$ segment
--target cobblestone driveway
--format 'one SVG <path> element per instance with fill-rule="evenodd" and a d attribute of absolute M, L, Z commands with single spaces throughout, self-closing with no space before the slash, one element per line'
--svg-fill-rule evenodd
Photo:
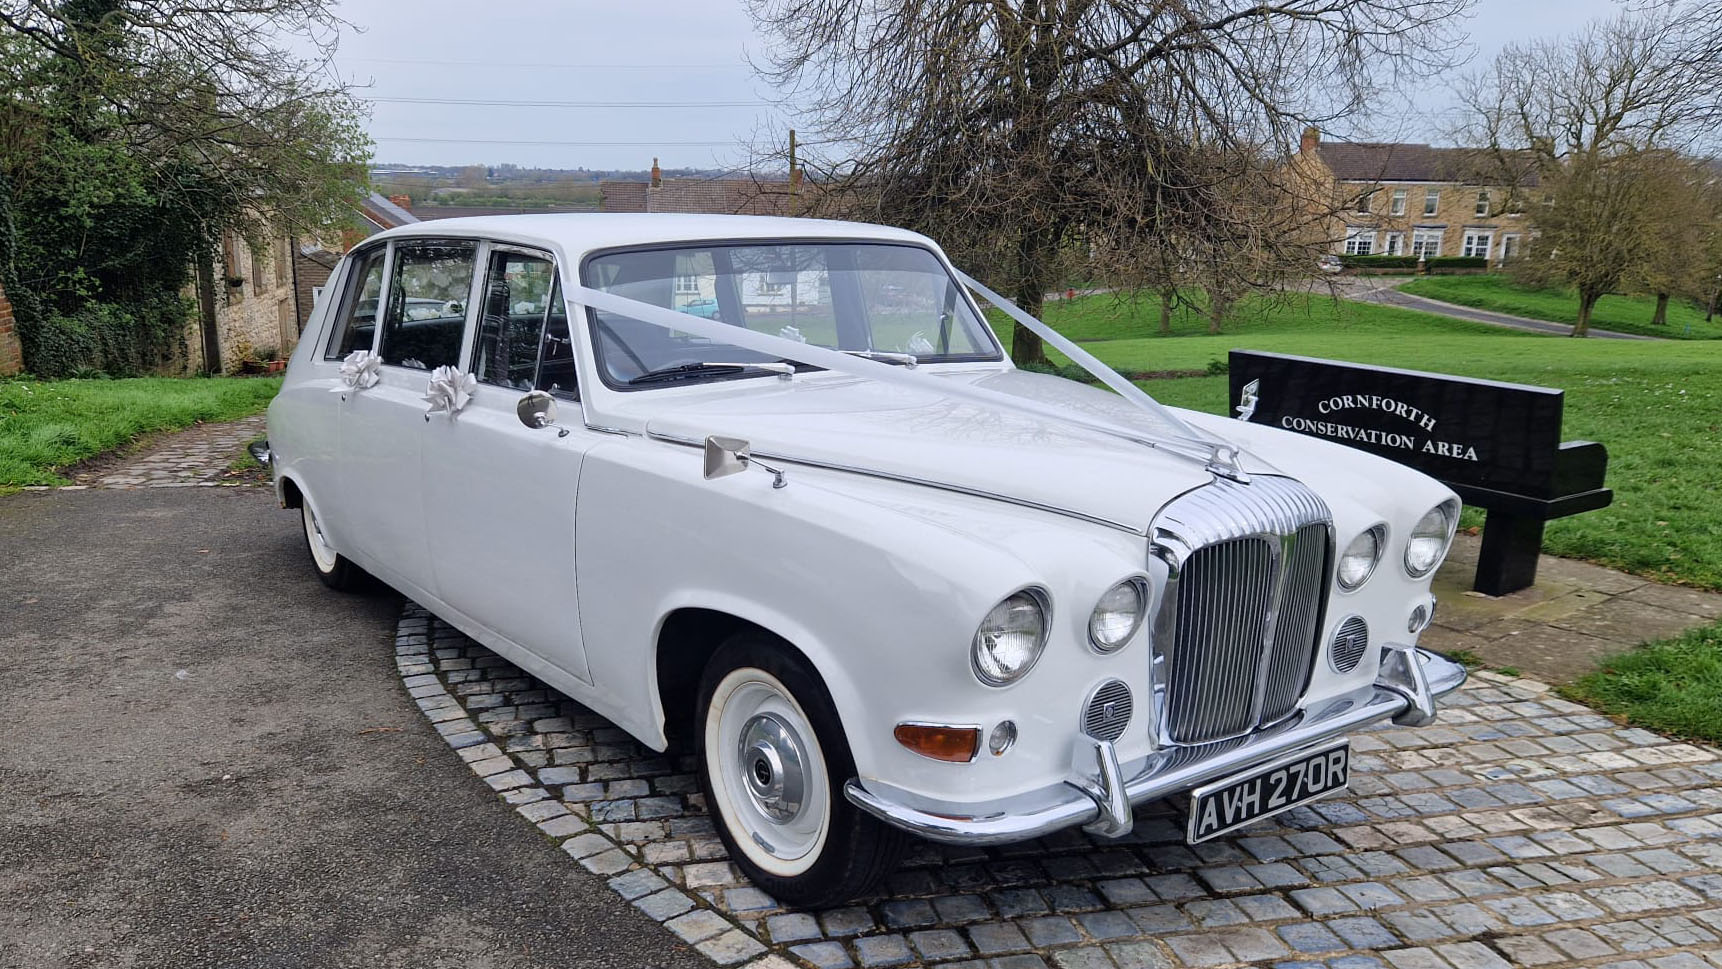
<path fill-rule="evenodd" d="M 921 844 L 871 903 L 819 912 L 788 911 L 739 876 L 712 830 L 690 761 L 667 759 L 410 604 L 399 625 L 396 653 L 405 684 L 437 729 L 487 783 L 587 869 L 610 877 L 612 888 L 720 964 L 948 967 L 1099 969 L 1252 964 L 1290 969 L 1497 969 L 1506 965 L 1687 969 L 1722 966 L 1722 762 L 1717 751 L 1622 727 L 1582 706 L 1553 697 L 1541 683 L 1482 674 L 1446 701 L 1440 724 L 1420 730 L 1384 729 L 1355 736 L 1351 792 L 1280 816 L 1233 838 L 1188 848 L 1179 818 L 1161 804 L 1138 809 L 1135 832 L 1116 842 L 1070 832 L 1024 845 L 972 850 Z"/>

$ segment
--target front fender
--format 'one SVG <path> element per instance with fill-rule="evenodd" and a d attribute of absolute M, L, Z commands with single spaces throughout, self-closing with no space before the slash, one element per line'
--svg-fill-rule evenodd
<path fill-rule="evenodd" d="M 774 490 L 770 474 L 752 472 L 714 481 L 703 480 L 698 450 L 634 437 L 607 443 L 589 453 L 578 493 L 577 555 L 582 628 L 595 678 L 619 723 L 660 750 L 665 741 L 655 665 L 657 634 L 672 611 L 692 607 L 716 610 L 756 623 L 799 648 L 823 679 L 840 716 L 859 774 L 910 791 L 957 799 L 1031 789 L 1064 776 L 1082 697 L 1108 671 L 1134 682 L 1146 662 L 1145 642 L 1104 658 L 1086 646 L 1086 621 L 1096 599 L 1112 582 L 1149 569 L 1143 537 L 990 500 L 830 471 L 790 466 L 787 487 Z M 970 669 L 970 646 L 977 623 L 1002 598 L 1030 584 L 1046 589 L 1054 600 L 1051 642 L 1035 670 L 1005 689 L 982 686 Z M 1022 738 L 1008 756 L 959 766 L 925 759 L 898 746 L 891 729 L 904 719 L 975 725 L 986 729 L 1006 718 L 1019 722 Z"/>

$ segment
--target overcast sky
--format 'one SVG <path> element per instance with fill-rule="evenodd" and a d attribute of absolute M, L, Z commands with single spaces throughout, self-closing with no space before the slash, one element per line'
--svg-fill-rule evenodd
<path fill-rule="evenodd" d="M 469 0 L 342 0 L 338 12 L 358 29 L 343 36 L 335 62 L 342 75 L 375 101 L 369 126 L 379 163 L 499 164 L 563 168 L 646 168 L 656 155 L 665 167 L 721 168 L 746 163 L 736 143 L 768 135 L 781 144 L 789 123 L 768 101 L 772 91 L 754 76 L 745 57 L 762 49 L 740 0 L 521 0 L 475 4 Z M 1618 10 L 1616 0 L 1480 0 L 1467 26 L 1478 59 L 1486 59 L 1504 43 L 1556 33 Z M 1421 108 L 1387 136 L 1440 142 L 1443 125 L 1432 116 L 1450 104 L 1449 78 L 1431 78 L 1415 96 Z M 577 102 L 572 105 L 407 103 L 396 99 Z"/>

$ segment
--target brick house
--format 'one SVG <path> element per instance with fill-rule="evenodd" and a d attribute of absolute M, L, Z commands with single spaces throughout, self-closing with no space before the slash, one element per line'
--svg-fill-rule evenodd
<path fill-rule="evenodd" d="M 330 242 L 293 235 L 274 236 L 256 252 L 242 238 L 231 234 L 224 238 L 217 270 L 216 322 L 220 359 L 224 370 L 235 371 L 247 353 L 259 359 L 284 358 L 294 349 L 325 283 L 344 252 L 363 239 L 385 229 L 418 221 L 403 205 L 404 198 L 391 200 L 373 192 L 359 204 L 352 224 Z M 194 371 L 205 369 L 199 319 L 188 320 L 186 370 Z"/>
<path fill-rule="evenodd" d="M 1329 228 L 1335 254 L 1364 255 L 1403 255 L 1427 258 L 1458 256 L 1486 258 L 1495 266 L 1520 254 L 1531 233 L 1525 212 L 1538 187 L 1536 173 L 1526 157 L 1513 185 L 1503 185 L 1495 160 L 1479 150 L 1410 143 L 1324 143 L 1315 128 L 1305 130 L 1294 166 L 1324 198 L 1331 200 L 1341 213 Z"/>
<path fill-rule="evenodd" d="M 22 371 L 22 350 L 15 328 L 15 320 L 11 304 L 6 297 L 4 289 L 0 287 L 0 377 L 13 375 Z"/>
<path fill-rule="evenodd" d="M 599 183 L 601 212 L 768 215 L 780 216 L 806 213 L 812 199 L 808 193 L 817 191 L 812 184 L 804 184 L 800 171 L 794 172 L 789 180 L 751 179 L 665 179 L 655 157 L 649 182 L 603 181 Z"/>

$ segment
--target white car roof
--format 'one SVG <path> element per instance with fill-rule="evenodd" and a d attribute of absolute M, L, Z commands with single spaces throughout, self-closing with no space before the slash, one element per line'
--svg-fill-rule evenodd
<path fill-rule="evenodd" d="M 925 236 L 903 229 L 857 222 L 764 216 L 649 213 L 568 213 L 485 216 L 427 220 L 391 229 L 372 237 L 378 239 L 413 237 L 477 237 L 559 248 L 571 257 L 594 250 L 672 242 L 769 239 L 862 239 L 931 245 Z"/>

